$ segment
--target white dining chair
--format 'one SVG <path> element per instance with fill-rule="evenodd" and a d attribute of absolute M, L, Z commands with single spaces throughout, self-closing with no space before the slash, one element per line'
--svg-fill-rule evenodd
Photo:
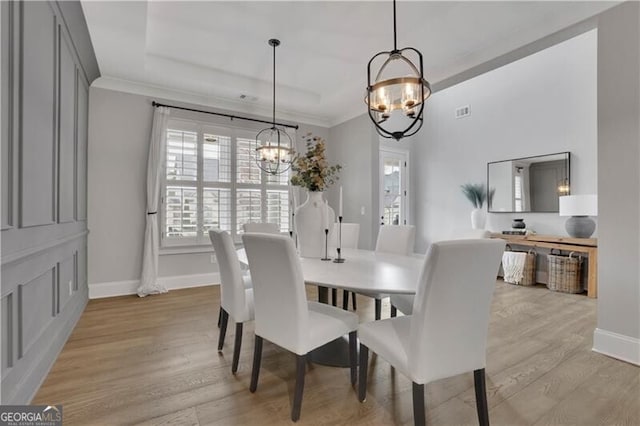
<path fill-rule="evenodd" d="M 491 303 L 498 271 L 505 245 L 503 240 L 475 239 L 433 243 L 429 249 L 418 284 L 412 315 L 386 319 L 362 324 L 358 331 L 360 342 L 359 400 L 363 402 L 366 396 L 368 359 L 368 351 L 372 351 L 384 359 L 413 382 L 413 401 L 414 421 L 416 425 L 425 425 L 424 386 L 430 382 L 473 371 L 478 415 L 481 426 L 489 425 L 485 378 L 487 338 Z"/>
<path fill-rule="evenodd" d="M 415 241 L 415 227 L 411 225 L 381 225 L 378 235 L 375 252 L 388 253 L 405 255 L 409 255 L 413 253 Z M 375 320 L 381 319 L 382 299 L 390 296 L 387 294 L 362 292 L 361 294 L 371 297 L 375 299 Z"/>
<path fill-rule="evenodd" d="M 397 310 L 400 310 L 404 314 L 409 316 L 412 312 L 414 299 L 414 295 L 400 294 L 394 294 L 390 296 L 391 310 L 391 317 L 397 317 Z M 463 228 L 454 230 L 450 240 L 471 239 L 483 239 L 490 238 L 491 232 L 483 229 L 461 229 Z"/>
<path fill-rule="evenodd" d="M 232 238 L 229 233 L 218 229 L 209 230 L 210 239 L 213 245 L 219 267 L 220 277 L 221 308 L 220 327 L 218 346 L 218 351 L 222 350 L 224 343 L 229 316 L 236 323 L 235 340 L 232 365 L 232 374 L 237 372 L 243 332 L 243 323 L 254 319 L 254 309 L 253 292 L 249 275 L 243 275 Z"/>
<path fill-rule="evenodd" d="M 341 248 L 352 249 L 357 249 L 359 241 L 360 225 L 359 223 L 347 223 L 343 222 L 341 226 L 341 232 L 339 223 L 334 223 L 333 228 L 330 246 L 335 249 L 339 244 Z M 352 293 L 346 290 L 343 290 L 343 309 L 348 310 L 349 293 L 352 295 L 352 304 L 354 311 L 357 307 L 355 293 Z M 332 289 L 333 306 L 337 306 L 337 289 Z"/>
<path fill-rule="evenodd" d="M 243 224 L 243 231 L 246 233 L 260 233 L 275 234 L 279 234 L 280 230 L 278 224 L 272 223 L 262 222 L 260 223 L 256 222 L 251 223 L 247 223 Z"/>
<path fill-rule="evenodd" d="M 307 357 L 308 352 L 349 333 L 351 376 L 351 383 L 355 385 L 357 369 L 357 335 L 358 317 L 353 313 L 328 305 L 307 300 L 302 267 L 292 239 L 286 236 L 248 233 L 242 237 L 252 277 L 255 295 L 255 346 L 250 391 L 255 392 L 257 388 L 262 352 L 263 338 L 295 354 L 296 358 L 296 380 L 291 417 L 292 421 L 298 421 L 300 414 Z"/>

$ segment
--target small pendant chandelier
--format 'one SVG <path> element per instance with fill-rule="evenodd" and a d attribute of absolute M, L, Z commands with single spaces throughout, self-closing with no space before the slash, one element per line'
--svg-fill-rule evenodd
<path fill-rule="evenodd" d="M 264 129 L 259 132 L 256 137 L 256 161 L 261 170 L 273 175 L 281 174 L 287 171 L 291 166 L 293 154 L 292 145 L 292 140 L 285 130 L 276 126 L 275 111 L 276 71 L 275 53 L 276 47 L 280 45 L 280 41 L 276 39 L 271 39 L 267 42 L 273 47 L 273 105 L 272 126 Z"/>
<path fill-rule="evenodd" d="M 421 53 L 414 48 L 409 47 L 401 49 L 397 49 L 396 18 L 396 0 L 393 0 L 394 42 L 393 50 L 380 52 L 373 56 L 367 67 L 368 76 L 367 85 L 367 93 L 364 101 L 368 106 L 368 113 L 375 126 L 377 131 L 382 137 L 399 140 L 417 133 L 422 126 L 424 103 L 431 94 L 430 83 L 423 77 L 423 58 Z M 387 57 L 382 64 L 373 81 L 371 70 L 372 64 L 380 57 Z M 415 56 L 420 66 L 415 66 L 406 55 Z"/>

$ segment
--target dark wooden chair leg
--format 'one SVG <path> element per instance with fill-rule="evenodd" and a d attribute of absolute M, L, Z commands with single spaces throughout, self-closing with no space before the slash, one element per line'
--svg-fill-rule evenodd
<path fill-rule="evenodd" d="M 255 392 L 257 388 L 259 373 L 261 362 L 262 349 L 263 339 L 259 336 L 255 335 L 254 352 L 252 372 L 250 386 L 250 392 Z"/>
<path fill-rule="evenodd" d="M 332 304 L 333 306 L 337 306 L 337 290 L 338 289 L 334 288 L 332 290 Z"/>
<path fill-rule="evenodd" d="M 382 300 L 376 298 L 375 301 L 375 320 L 380 320 L 381 318 L 381 314 Z"/>
<path fill-rule="evenodd" d="M 343 290 L 343 310 L 348 310 L 349 295 L 349 291 L 345 290 Z M 355 298 L 355 295 L 354 296 Z"/>
<path fill-rule="evenodd" d="M 418 384 L 414 382 L 413 385 L 413 400 L 414 422 L 415 426 L 424 426 L 426 422 L 425 409 L 424 388 L 424 384 Z"/>
<path fill-rule="evenodd" d="M 223 347 L 225 338 L 228 321 L 229 316 L 227 312 L 223 309 L 222 310 L 222 314 L 220 330 L 219 332 L 218 351 L 221 351 Z"/>
<path fill-rule="evenodd" d="M 237 372 L 238 368 L 240 352 L 242 340 L 243 328 L 243 323 L 240 322 L 236 324 L 235 338 L 234 349 L 232 367 L 232 373 L 234 374 Z"/>
<path fill-rule="evenodd" d="M 222 314 L 223 316 L 223 311 L 222 307 L 221 308 L 220 306 L 218 319 L 217 326 L 219 329 L 221 325 Z"/>
<path fill-rule="evenodd" d="M 291 416 L 292 421 L 296 422 L 300 418 L 301 406 L 303 394 L 305 377 L 306 369 L 306 361 L 307 355 L 296 355 L 296 381 L 295 388 L 292 411 Z"/>
<path fill-rule="evenodd" d="M 349 352 L 350 362 L 351 384 L 355 386 L 357 379 L 357 331 L 349 332 Z"/>
<path fill-rule="evenodd" d="M 356 293 L 355 292 L 351 292 L 352 298 L 352 307 L 354 311 L 357 310 L 356 295 Z"/>
<path fill-rule="evenodd" d="M 359 388 L 358 394 L 358 398 L 360 402 L 364 402 L 366 399 L 367 377 L 368 363 L 368 347 L 367 347 L 361 343 L 360 345 L 359 364 L 359 380 L 358 384 Z"/>
<path fill-rule="evenodd" d="M 397 308 L 391 304 L 390 315 L 392 318 L 397 317 Z"/>
<path fill-rule="evenodd" d="M 474 379 L 476 402 L 479 424 L 481 426 L 489 426 L 489 419 L 487 399 L 486 392 L 485 369 L 474 370 Z"/>

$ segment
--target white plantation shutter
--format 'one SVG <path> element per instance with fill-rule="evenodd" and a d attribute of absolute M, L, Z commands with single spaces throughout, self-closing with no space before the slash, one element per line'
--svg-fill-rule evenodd
<path fill-rule="evenodd" d="M 243 229 L 243 224 L 253 222 L 268 222 L 277 224 L 282 232 L 288 232 L 290 211 L 288 186 L 289 172 L 274 176 L 262 172 L 255 162 L 256 130 L 221 126 L 195 120 L 175 119 L 170 121 L 167 129 L 166 170 L 162 193 L 163 201 L 161 224 L 163 246 L 209 244 L 208 231 L 214 227 L 229 231 L 237 242 Z"/>
<path fill-rule="evenodd" d="M 274 223 L 278 224 L 281 231 L 288 231 L 290 227 L 289 221 L 290 215 L 288 198 L 290 193 L 286 190 L 267 190 L 266 210 L 266 221 L 270 223 Z"/>
<path fill-rule="evenodd" d="M 237 225 L 236 229 L 237 233 L 243 233 L 243 224 L 254 222 L 263 222 L 262 215 L 262 191 L 259 189 L 238 189 L 236 192 L 236 213 Z"/>

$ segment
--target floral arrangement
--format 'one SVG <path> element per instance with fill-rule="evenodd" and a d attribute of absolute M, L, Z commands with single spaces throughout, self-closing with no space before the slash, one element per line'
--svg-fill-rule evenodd
<path fill-rule="evenodd" d="M 296 156 L 292 164 L 293 174 L 291 178 L 291 184 L 305 188 L 309 191 L 323 191 L 339 179 L 338 174 L 343 166 L 337 165 L 329 166 L 325 153 L 325 140 L 309 133 L 302 138 L 306 142 L 307 150 L 306 154 Z"/>
<path fill-rule="evenodd" d="M 487 200 L 490 207 L 495 191 L 493 187 L 488 192 L 484 184 L 466 184 L 460 186 L 464 195 L 472 204 L 476 208 L 482 208 L 484 204 L 485 200 Z"/>

